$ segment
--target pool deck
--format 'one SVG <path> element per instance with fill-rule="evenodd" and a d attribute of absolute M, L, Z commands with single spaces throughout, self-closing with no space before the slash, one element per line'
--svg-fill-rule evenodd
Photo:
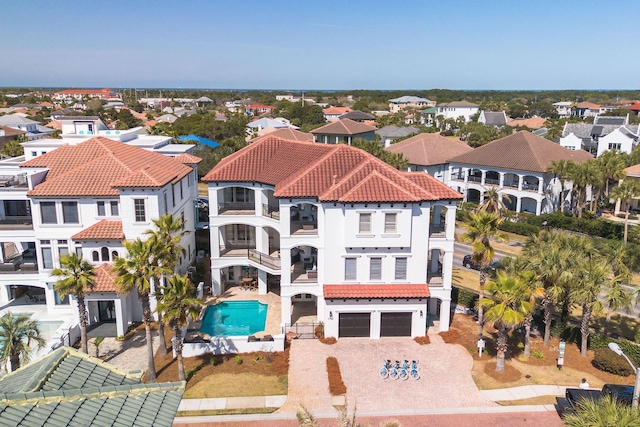
<path fill-rule="evenodd" d="M 205 301 L 205 306 L 214 305 L 221 302 L 226 301 L 255 300 L 268 305 L 265 329 L 264 331 L 257 332 L 253 335 L 259 338 L 265 335 L 281 335 L 281 329 L 280 325 L 281 319 L 281 305 L 280 298 L 277 294 L 270 292 L 265 295 L 258 295 L 257 291 L 240 290 L 236 285 L 226 290 L 225 293 L 219 296 L 209 296 Z M 188 334 L 198 334 L 201 322 L 194 322 L 189 329 Z"/>

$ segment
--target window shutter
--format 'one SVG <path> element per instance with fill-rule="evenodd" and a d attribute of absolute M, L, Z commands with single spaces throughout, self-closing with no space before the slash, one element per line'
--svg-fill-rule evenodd
<path fill-rule="evenodd" d="M 345 258 L 345 280 L 356 280 L 357 278 L 357 259 L 355 258 Z"/>
<path fill-rule="evenodd" d="M 371 258 L 370 261 L 370 280 L 381 280 L 382 276 L 381 272 L 382 264 L 382 258 Z"/>
<path fill-rule="evenodd" d="M 407 276 L 407 258 L 396 258 L 395 264 L 395 280 L 406 280 Z"/>

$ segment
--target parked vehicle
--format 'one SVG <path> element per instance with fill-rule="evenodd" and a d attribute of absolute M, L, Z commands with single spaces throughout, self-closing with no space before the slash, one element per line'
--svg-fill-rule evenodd
<path fill-rule="evenodd" d="M 463 266 L 467 268 L 471 268 L 477 270 L 481 269 L 480 268 L 480 264 L 476 263 L 472 258 L 472 255 L 465 255 L 463 259 Z M 488 269 L 490 270 L 494 270 L 500 267 L 499 263 L 494 260 L 489 264 Z"/>
<path fill-rule="evenodd" d="M 570 388 L 566 389 L 565 398 L 557 398 L 557 406 L 558 413 L 562 416 L 568 413 L 574 413 L 578 403 L 581 399 L 589 399 L 597 402 L 605 396 L 611 396 L 620 402 L 631 406 L 634 388 L 635 387 L 615 384 L 605 384 L 601 390 L 593 389 Z"/>

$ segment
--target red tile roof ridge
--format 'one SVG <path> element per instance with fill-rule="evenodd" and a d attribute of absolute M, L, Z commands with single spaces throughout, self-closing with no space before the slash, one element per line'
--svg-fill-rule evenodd
<path fill-rule="evenodd" d="M 383 180 L 386 184 L 394 187 L 394 190 L 398 191 L 406 195 L 407 197 L 406 201 L 418 201 L 421 199 L 405 189 L 378 171 L 374 169 L 363 179 L 356 185 L 354 186 L 348 191 L 342 194 L 338 200 L 343 202 L 354 201 L 359 201 L 349 197 L 357 193 L 361 188 L 369 186 L 371 181 L 377 178 Z M 414 186 L 416 184 L 410 183 Z"/>
<path fill-rule="evenodd" d="M 123 240 L 125 237 L 122 226 L 122 220 L 110 220 L 104 219 L 94 224 L 71 236 L 71 239 L 76 240 L 91 240 L 95 239 L 100 240 Z"/>
<path fill-rule="evenodd" d="M 178 161 L 179 161 L 184 164 L 196 164 L 200 163 L 203 159 L 197 156 L 193 155 L 189 153 L 183 153 L 173 158 Z"/>
<path fill-rule="evenodd" d="M 93 286 L 92 292 L 117 292 L 117 287 L 115 286 L 116 276 L 112 269 L 111 265 L 107 263 L 104 263 L 94 269 L 95 275 L 94 288 Z"/>

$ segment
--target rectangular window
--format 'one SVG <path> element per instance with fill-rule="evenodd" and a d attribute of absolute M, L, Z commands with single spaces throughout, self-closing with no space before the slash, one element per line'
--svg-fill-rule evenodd
<path fill-rule="evenodd" d="M 407 278 L 407 258 L 402 257 L 404 258 L 396 258 L 395 263 L 395 280 L 406 280 Z"/>
<path fill-rule="evenodd" d="M 78 209 L 77 202 L 62 202 L 63 218 L 63 222 L 66 224 L 75 224 L 79 223 Z"/>
<path fill-rule="evenodd" d="M 367 233 L 371 233 L 371 214 L 369 213 L 361 213 L 359 216 L 359 233 L 363 234 Z"/>
<path fill-rule="evenodd" d="M 345 281 L 350 280 L 356 280 L 357 278 L 357 258 L 345 258 Z"/>
<path fill-rule="evenodd" d="M 111 214 L 113 216 L 119 216 L 119 206 L 117 201 L 112 201 L 110 202 Z"/>
<path fill-rule="evenodd" d="M 55 305 L 68 305 L 70 304 L 69 300 L 69 296 L 68 294 L 63 298 L 61 298 L 59 292 L 56 290 L 54 290 L 54 295 Z"/>
<path fill-rule="evenodd" d="M 42 224 L 57 224 L 56 206 L 55 202 L 41 202 L 40 204 L 42 220 Z"/>
<path fill-rule="evenodd" d="M 98 200 L 97 205 L 98 216 L 106 216 L 105 202 L 103 201 L 99 201 Z"/>
<path fill-rule="evenodd" d="M 146 222 L 146 217 L 145 200 L 143 199 L 134 199 L 135 222 Z"/>
<path fill-rule="evenodd" d="M 370 258 L 370 280 L 381 280 L 382 278 L 382 258 L 377 257 L 375 258 Z"/>
<path fill-rule="evenodd" d="M 75 252 L 78 258 L 82 259 L 82 248 L 80 247 L 76 247 L 75 250 Z"/>
<path fill-rule="evenodd" d="M 176 206 L 176 189 L 174 184 L 172 187 L 172 207 Z"/>
<path fill-rule="evenodd" d="M 182 179 L 179 183 L 180 195 L 180 200 L 183 200 L 183 181 Z"/>
<path fill-rule="evenodd" d="M 386 213 L 385 216 L 385 233 L 396 233 L 397 231 L 397 214 L 395 213 Z"/>
<path fill-rule="evenodd" d="M 43 268 L 47 269 L 51 269 L 53 268 L 53 264 L 52 251 L 51 247 L 43 247 L 41 248 L 42 254 L 42 258 Z"/>

